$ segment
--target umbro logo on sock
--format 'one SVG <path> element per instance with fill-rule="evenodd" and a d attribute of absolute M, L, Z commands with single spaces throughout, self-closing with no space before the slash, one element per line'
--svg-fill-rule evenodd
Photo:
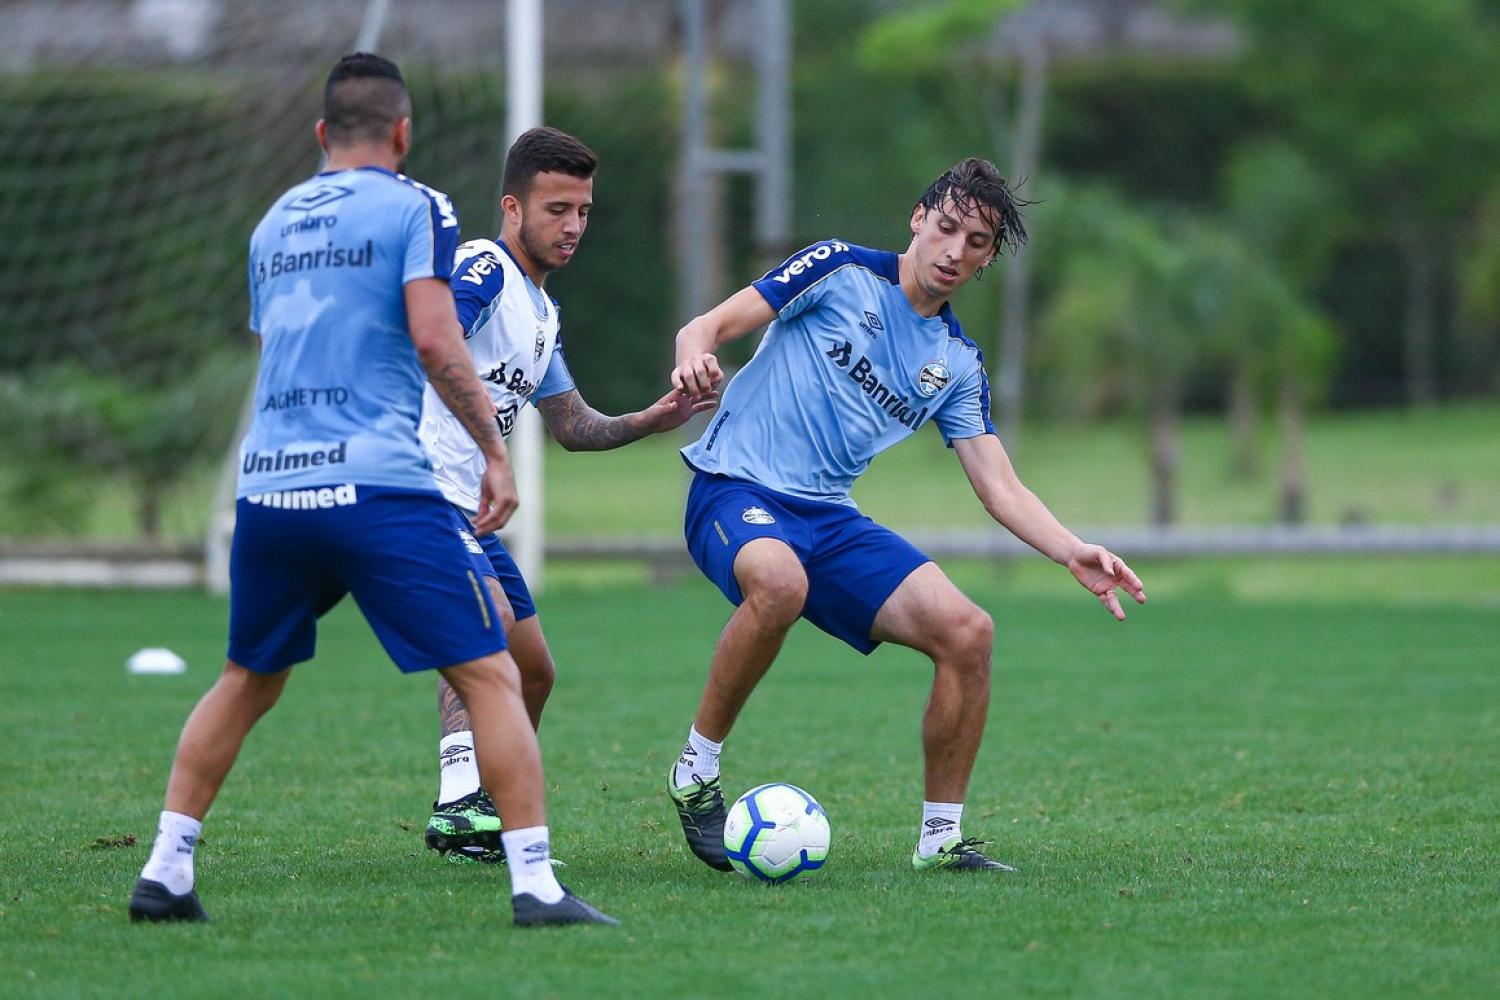
<path fill-rule="evenodd" d="M 939 817 L 935 817 L 924 821 L 924 825 L 930 833 L 936 833 L 950 828 L 954 825 L 954 821 Z"/>
<path fill-rule="evenodd" d="M 678 763 L 683 766 L 690 766 L 694 763 L 694 759 L 698 755 L 696 750 L 689 745 L 684 747 Z"/>
<path fill-rule="evenodd" d="M 472 753 L 472 748 L 464 745 L 455 745 L 442 751 L 440 758 L 440 769 L 459 763 L 468 763 L 472 758 L 467 755 Z"/>
<path fill-rule="evenodd" d="M 528 865 L 538 863 L 544 863 L 548 860 L 550 845 L 548 841 L 538 841 L 524 848 L 522 852 L 528 855 L 523 862 Z"/>

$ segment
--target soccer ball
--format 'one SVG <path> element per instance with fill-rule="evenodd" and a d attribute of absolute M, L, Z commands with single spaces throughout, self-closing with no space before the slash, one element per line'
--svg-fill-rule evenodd
<path fill-rule="evenodd" d="M 746 877 L 773 883 L 781 883 L 822 867 L 828 854 L 831 828 L 822 807 L 804 790 L 786 783 L 769 783 L 753 788 L 740 797 L 727 813 L 724 838 L 727 857 L 734 869 Z"/>

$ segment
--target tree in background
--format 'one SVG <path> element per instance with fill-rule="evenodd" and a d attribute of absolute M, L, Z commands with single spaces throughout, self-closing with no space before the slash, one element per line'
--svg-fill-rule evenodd
<path fill-rule="evenodd" d="M 1438 310 L 1454 235 L 1493 181 L 1495 164 L 1500 163 L 1500 20 L 1493 5 L 1479 0 L 1360 0 L 1192 0 L 1195 6 L 1233 12 L 1253 41 L 1244 63 L 1247 82 L 1293 143 L 1343 187 L 1365 231 L 1399 246 L 1406 273 L 1404 327 L 1406 396 L 1410 404 L 1430 403 L 1437 395 L 1436 339 Z"/>
<path fill-rule="evenodd" d="M 1343 220 L 1344 208 L 1332 184 L 1298 150 L 1277 139 L 1255 139 L 1236 149 L 1224 172 L 1224 199 L 1227 222 L 1242 243 L 1267 261 L 1233 267 L 1234 274 L 1245 276 L 1225 291 L 1232 306 L 1223 318 L 1229 377 L 1228 410 L 1233 448 L 1231 471 L 1239 479 L 1253 479 L 1259 470 L 1259 428 L 1263 397 L 1268 390 L 1281 394 L 1282 387 L 1267 384 L 1274 364 L 1280 360 L 1276 346 L 1291 329 L 1303 329 L 1310 340 L 1304 345 L 1294 337 L 1286 346 L 1291 360 L 1304 359 L 1309 367 L 1302 375 L 1316 373 L 1325 382 L 1328 372 L 1321 362 L 1328 354 L 1326 321 L 1316 324 L 1298 313 L 1310 309 L 1295 301 L 1299 296 L 1309 299 L 1326 273 Z M 1284 450 L 1293 445 L 1283 440 Z"/>
<path fill-rule="evenodd" d="M 1058 365 L 1063 385 L 1076 406 L 1090 411 L 1114 403 L 1141 414 L 1146 425 L 1152 489 L 1149 518 L 1156 525 L 1171 525 L 1178 517 L 1177 483 L 1180 460 L 1180 419 L 1187 381 L 1203 367 L 1208 356 L 1207 341 L 1196 324 L 1185 274 L 1193 262 L 1190 248 L 1172 238 L 1164 224 L 1148 212 L 1126 204 L 1108 190 L 1097 187 L 1072 191 L 1048 203 L 1049 263 L 1054 275 L 1053 293 L 1041 317 L 1040 329 L 1045 348 Z"/>

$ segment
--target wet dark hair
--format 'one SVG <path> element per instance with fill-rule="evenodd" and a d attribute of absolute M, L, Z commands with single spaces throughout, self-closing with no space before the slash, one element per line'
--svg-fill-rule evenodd
<path fill-rule="evenodd" d="M 1013 253 L 1026 243 L 1027 235 L 1019 210 L 1030 203 L 1015 196 L 996 166 L 991 161 L 970 156 L 947 170 L 921 195 L 916 204 L 929 211 L 940 208 L 950 198 L 961 216 L 968 219 L 977 213 L 986 213 L 995 226 L 994 233 L 997 251 L 1008 245 Z"/>
<path fill-rule="evenodd" d="M 597 157 L 589 147 L 571 135 L 555 128 L 543 126 L 531 129 L 521 135 L 510 148 L 505 163 L 502 182 L 502 194 L 524 199 L 537 173 L 556 172 L 583 179 L 592 177 L 597 167 Z"/>
<path fill-rule="evenodd" d="M 391 126 L 411 113 L 410 99 L 400 70 L 392 61 L 371 53 L 357 52 L 343 57 L 331 70 L 325 84 L 323 115 L 328 143 L 337 145 L 382 139 Z"/>

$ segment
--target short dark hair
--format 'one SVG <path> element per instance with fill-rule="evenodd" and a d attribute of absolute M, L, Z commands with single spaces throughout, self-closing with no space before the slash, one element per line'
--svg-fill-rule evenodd
<path fill-rule="evenodd" d="M 1009 246 L 1013 253 L 1027 242 L 1027 234 L 1019 212 L 1020 208 L 1030 203 L 1015 196 L 996 166 L 985 158 L 969 157 L 959 162 L 936 179 L 916 202 L 929 212 L 951 199 L 961 215 L 966 218 L 977 212 L 987 211 L 993 220 L 996 247 Z"/>
<path fill-rule="evenodd" d="M 544 126 L 528 130 L 515 141 L 507 155 L 502 178 L 502 194 L 524 198 L 537 174 L 545 172 L 556 172 L 583 179 L 592 177 L 597 167 L 597 157 L 589 147 L 576 138 L 556 128 Z"/>
<path fill-rule="evenodd" d="M 333 145 L 381 139 L 391 126 L 411 113 L 410 100 L 402 74 L 394 62 L 372 53 L 358 52 L 343 57 L 331 70 L 325 83 L 323 116 L 328 141 Z"/>

